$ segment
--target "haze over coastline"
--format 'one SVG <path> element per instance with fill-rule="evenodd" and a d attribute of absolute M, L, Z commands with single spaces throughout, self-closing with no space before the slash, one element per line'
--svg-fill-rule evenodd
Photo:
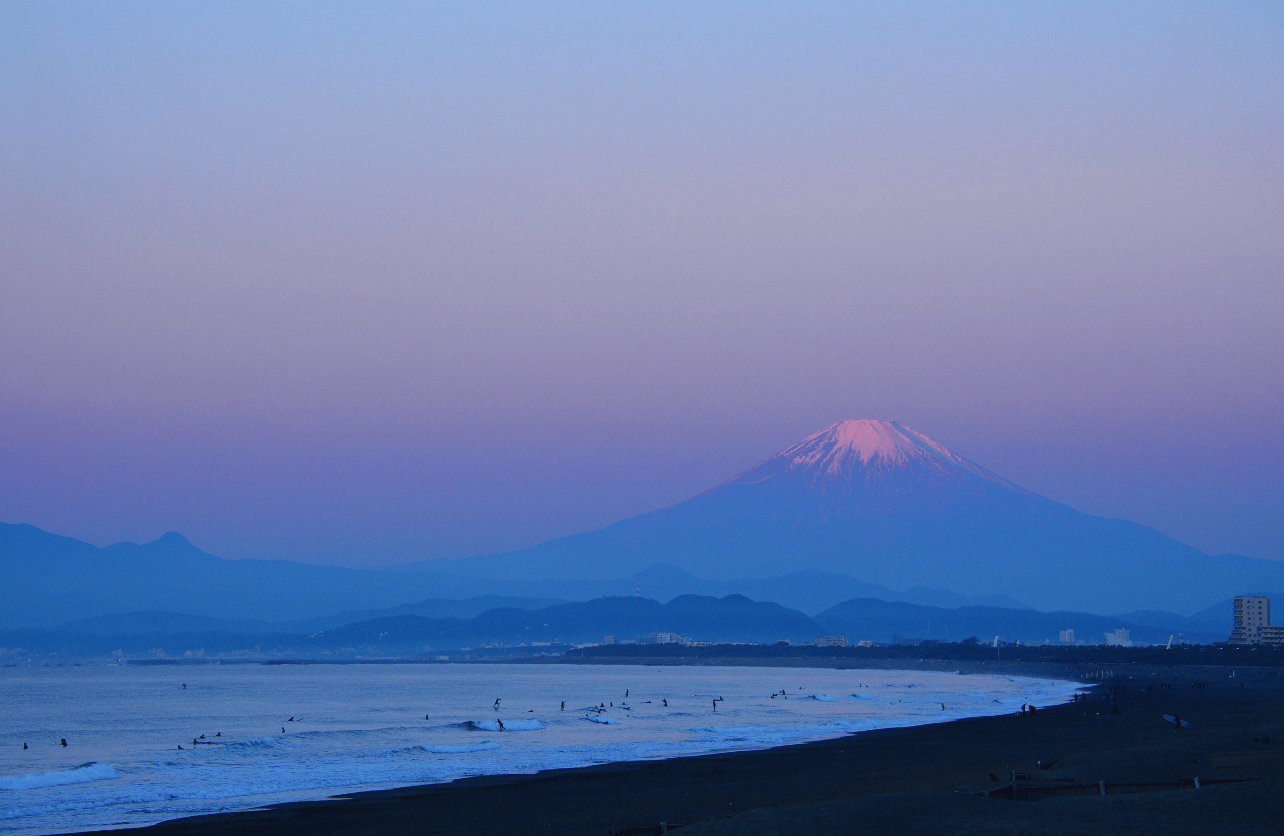
<path fill-rule="evenodd" d="M 682 501 L 841 417 L 894 417 L 1029 490 L 1088 513 L 1148 525 L 1204 553 L 1284 558 L 1284 336 L 1280 18 L 1277 4 L 1014 8 L 1006 5 L 735 7 L 460 9 L 95 5 L 7 4 L 0 12 L 0 183 L 0 354 L 7 359 L 0 408 L 0 518 L 103 545 L 181 532 L 212 554 L 366 566 L 502 552 L 597 528 Z"/>

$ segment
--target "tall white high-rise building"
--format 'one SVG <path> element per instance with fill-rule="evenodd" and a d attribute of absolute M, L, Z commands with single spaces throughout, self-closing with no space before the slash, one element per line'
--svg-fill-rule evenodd
<path fill-rule="evenodd" d="M 1262 642 L 1264 629 L 1271 626 L 1270 598 L 1264 596 L 1237 596 L 1234 600 L 1233 629 L 1228 641 L 1237 644 L 1254 644 Z"/>

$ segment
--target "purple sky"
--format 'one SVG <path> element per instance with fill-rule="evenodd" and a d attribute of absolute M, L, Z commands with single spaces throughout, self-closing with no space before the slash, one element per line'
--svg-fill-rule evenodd
<path fill-rule="evenodd" d="M 598 526 L 689 497 L 842 417 L 895 418 L 1025 487 L 1086 511 L 1150 524 L 1201 549 L 1284 559 L 1284 15 L 1279 4 L 727 5 L 552 6 L 380 4 L 38 4 L 0 7 L 0 516 L 102 544 L 178 530 L 216 554 L 364 565 L 510 549 Z"/>

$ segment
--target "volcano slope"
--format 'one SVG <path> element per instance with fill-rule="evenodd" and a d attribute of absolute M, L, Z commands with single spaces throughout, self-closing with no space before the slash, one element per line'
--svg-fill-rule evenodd
<path fill-rule="evenodd" d="M 1085 514 L 1029 491 L 960 456 L 925 435 L 893 421 L 845 420 L 831 425 L 731 479 L 685 502 L 587 533 L 566 537 L 517 552 L 430 563 L 444 571 L 508 579 L 617 577 L 663 561 L 691 573 L 714 578 L 761 576 L 803 570 L 845 573 L 866 582 L 901 588 L 921 584 L 973 595 L 1006 594 L 1040 609 L 1075 609 L 1106 613 L 1156 608 L 1191 613 L 1217 599 L 1284 584 L 1284 564 L 1232 555 L 1210 556 L 1144 526 Z"/>

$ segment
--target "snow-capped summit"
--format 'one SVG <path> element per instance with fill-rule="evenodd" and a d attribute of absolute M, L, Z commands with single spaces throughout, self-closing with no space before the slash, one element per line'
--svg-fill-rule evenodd
<path fill-rule="evenodd" d="M 986 494 L 997 488 L 1020 491 L 1018 487 L 960 456 L 923 434 L 896 422 L 867 419 L 849 419 L 834 423 L 717 487 L 714 491 L 733 485 L 749 485 L 766 483 L 805 482 L 810 493 L 900 495 L 948 488 L 962 489 L 971 494 Z"/>

